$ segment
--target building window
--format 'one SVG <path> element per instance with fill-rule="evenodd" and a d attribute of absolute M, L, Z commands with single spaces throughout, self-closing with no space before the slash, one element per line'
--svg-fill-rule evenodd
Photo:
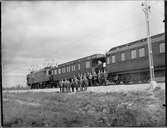
<path fill-rule="evenodd" d="M 121 60 L 124 61 L 125 61 L 125 53 L 121 53 Z"/>
<path fill-rule="evenodd" d="M 140 48 L 139 51 L 139 57 L 144 57 L 145 55 L 145 48 Z"/>
<path fill-rule="evenodd" d="M 86 64 L 86 68 L 90 68 L 90 61 L 87 61 Z"/>
<path fill-rule="evenodd" d="M 110 57 L 107 57 L 107 64 L 110 64 Z"/>
<path fill-rule="evenodd" d="M 131 53 L 131 57 L 132 59 L 136 58 L 136 50 L 132 50 Z"/>
<path fill-rule="evenodd" d="M 54 74 L 56 75 L 57 74 L 57 70 L 54 70 Z"/>
<path fill-rule="evenodd" d="M 80 64 L 78 64 L 78 70 L 80 70 Z"/>
<path fill-rule="evenodd" d="M 115 63 L 115 56 L 112 56 L 112 63 Z"/>
<path fill-rule="evenodd" d="M 161 43 L 160 46 L 160 53 L 165 53 L 165 43 Z"/>

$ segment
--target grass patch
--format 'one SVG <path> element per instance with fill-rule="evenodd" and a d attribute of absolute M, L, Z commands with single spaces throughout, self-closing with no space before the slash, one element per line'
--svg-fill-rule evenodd
<path fill-rule="evenodd" d="M 23 93 L 4 93 L 3 96 L 4 99 L 11 99 L 9 100 L 4 100 L 3 104 L 4 116 L 4 126 L 34 126 L 38 127 L 40 126 L 61 127 L 59 126 L 69 127 L 94 126 L 92 127 L 101 126 L 105 127 L 110 126 L 165 126 L 165 109 L 161 106 L 165 99 L 165 91 L 160 89 L 153 92 L 155 93 L 151 93 L 147 91 L 138 92 L 118 93 L 120 92 L 104 93 L 82 92 L 73 94 L 71 93 L 68 94 L 62 93 L 31 92 Z M 40 106 L 32 106 L 25 103 L 27 102 L 31 102 L 40 104 Z M 16 100 L 24 101 L 23 105 L 15 101 Z"/>

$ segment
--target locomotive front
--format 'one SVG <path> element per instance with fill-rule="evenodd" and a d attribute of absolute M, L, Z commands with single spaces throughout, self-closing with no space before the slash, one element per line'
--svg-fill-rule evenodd
<path fill-rule="evenodd" d="M 52 79 L 51 74 L 51 67 L 46 67 L 37 71 L 29 72 L 31 73 L 27 75 L 27 85 L 31 87 L 32 88 L 44 88 L 52 86 L 51 83 L 51 77 Z"/>

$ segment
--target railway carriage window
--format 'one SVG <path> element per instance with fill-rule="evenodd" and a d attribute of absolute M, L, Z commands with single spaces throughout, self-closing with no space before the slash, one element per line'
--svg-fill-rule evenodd
<path fill-rule="evenodd" d="M 75 66 L 74 64 L 73 69 L 75 72 Z"/>
<path fill-rule="evenodd" d="M 71 66 L 72 72 L 73 70 L 73 66 Z"/>
<path fill-rule="evenodd" d="M 115 56 L 112 56 L 112 63 L 115 63 Z"/>
<path fill-rule="evenodd" d="M 67 67 L 67 72 L 69 72 L 69 67 Z"/>
<path fill-rule="evenodd" d="M 54 72 L 55 76 L 57 74 L 57 70 L 55 70 Z"/>
<path fill-rule="evenodd" d="M 165 53 L 165 43 L 161 43 L 160 46 L 160 53 Z"/>
<path fill-rule="evenodd" d="M 49 70 L 48 71 L 48 75 L 51 75 L 52 72 Z"/>
<path fill-rule="evenodd" d="M 139 57 L 144 57 L 145 55 L 145 48 L 140 48 L 139 51 Z"/>
<path fill-rule="evenodd" d="M 132 50 L 131 53 L 131 57 L 132 59 L 136 58 L 136 50 Z"/>
<path fill-rule="evenodd" d="M 62 73 L 65 73 L 65 68 L 62 68 Z"/>
<path fill-rule="evenodd" d="M 110 59 L 111 58 L 107 57 L 107 64 L 110 64 Z"/>
<path fill-rule="evenodd" d="M 53 76 L 54 73 L 54 70 L 51 71 Z"/>
<path fill-rule="evenodd" d="M 75 68 L 73 64 L 72 69 L 72 71 L 75 71 Z"/>
<path fill-rule="evenodd" d="M 46 75 L 49 75 L 49 70 L 46 70 Z"/>
<path fill-rule="evenodd" d="M 121 60 L 124 61 L 125 61 L 125 53 L 121 53 Z"/>
<path fill-rule="evenodd" d="M 87 61 L 86 64 L 86 68 L 90 68 L 90 61 Z"/>
<path fill-rule="evenodd" d="M 58 73 L 61 74 L 61 69 L 58 69 Z"/>
<path fill-rule="evenodd" d="M 80 70 L 80 64 L 78 64 L 78 70 Z"/>
<path fill-rule="evenodd" d="M 68 67 L 66 67 L 67 71 L 68 73 Z"/>

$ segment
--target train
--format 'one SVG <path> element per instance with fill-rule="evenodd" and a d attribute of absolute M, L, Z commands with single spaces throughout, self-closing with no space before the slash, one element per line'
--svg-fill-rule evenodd
<path fill-rule="evenodd" d="M 75 60 L 61 64 L 57 66 L 52 66 L 46 67 L 37 71 L 33 71 L 28 74 L 27 77 L 27 85 L 31 87 L 32 88 L 49 88 L 58 87 L 59 80 L 66 79 L 64 78 L 69 79 L 73 77 L 74 75 L 81 74 L 89 72 L 94 72 L 99 73 L 97 72 L 101 71 L 105 72 L 107 81 L 112 84 L 121 84 L 142 83 L 149 82 L 150 78 L 149 69 L 149 63 L 147 42 L 147 38 L 144 38 L 139 40 L 122 45 L 115 47 L 111 48 L 107 53 L 103 54 L 96 54 Z M 165 33 L 161 33 L 150 37 L 151 38 L 153 59 L 155 76 L 157 81 L 163 78 L 165 78 Z M 164 81 L 165 79 L 161 80 Z"/>

